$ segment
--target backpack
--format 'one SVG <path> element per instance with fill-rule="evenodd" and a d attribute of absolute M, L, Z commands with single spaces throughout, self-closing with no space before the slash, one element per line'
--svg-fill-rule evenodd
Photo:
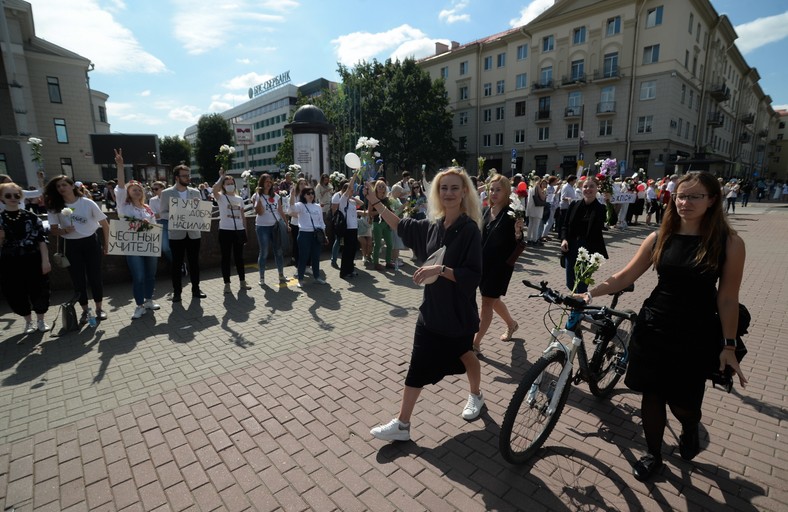
<path fill-rule="evenodd" d="M 350 198 L 349 197 L 346 206 L 343 213 L 338 207 L 332 214 L 332 219 L 331 219 L 333 230 L 335 235 L 340 237 L 344 236 L 347 229 L 347 220 L 346 216 L 349 205 Z"/>

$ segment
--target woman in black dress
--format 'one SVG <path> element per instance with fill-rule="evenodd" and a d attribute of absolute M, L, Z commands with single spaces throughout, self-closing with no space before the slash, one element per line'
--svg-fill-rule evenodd
<path fill-rule="evenodd" d="M 587 176 L 581 187 L 582 199 L 572 202 L 566 213 L 561 229 L 561 250 L 566 256 L 566 285 L 569 290 L 577 292 L 583 292 L 587 290 L 587 285 L 582 282 L 578 282 L 575 288 L 575 281 L 574 267 L 577 257 L 579 248 L 583 247 L 591 253 L 600 253 L 604 258 L 608 258 L 603 236 L 603 230 L 607 208 L 597 200 L 597 195 L 599 183 L 595 177 Z"/>
<path fill-rule="evenodd" d="M 630 343 L 630 360 L 625 382 L 629 388 L 642 393 L 641 413 L 648 452 L 633 466 L 634 477 L 645 482 L 663 466 L 661 451 L 668 407 L 683 426 L 679 441 L 679 453 L 684 460 L 692 460 L 699 452 L 699 426 L 706 379 L 716 370 L 723 371 L 728 365 L 736 372 L 743 387 L 747 382 L 735 357 L 739 291 L 745 258 L 744 242 L 728 224 L 723 212 L 720 188 L 714 176 L 705 172 L 683 175 L 672 196 L 659 231 L 648 236 L 633 259 L 624 268 L 582 297 L 589 303 L 593 296 L 610 294 L 627 287 L 652 266 L 658 273 L 658 284 L 641 308 Z"/>
<path fill-rule="evenodd" d="M 514 211 L 510 207 L 511 186 L 509 179 L 497 173 L 490 181 L 488 196 L 489 208 L 483 213 L 482 247 L 482 279 L 479 287 L 482 298 L 479 329 L 474 339 L 473 346 L 475 351 L 480 352 L 480 344 L 490 325 L 494 311 L 506 322 L 507 330 L 499 337 L 503 341 L 508 341 L 519 327 L 518 323 L 513 319 L 501 297 L 505 295 L 512 275 L 515 261 L 509 262 L 509 257 L 523 238 L 522 230 L 523 218 L 515 219 Z"/>

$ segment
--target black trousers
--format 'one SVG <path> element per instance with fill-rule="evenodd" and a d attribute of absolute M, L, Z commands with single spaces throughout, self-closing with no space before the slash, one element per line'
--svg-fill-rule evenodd
<path fill-rule="evenodd" d="M 231 259 L 234 255 L 234 260 L 238 276 L 240 281 L 245 281 L 245 275 L 243 255 L 243 250 L 246 243 L 246 231 L 225 230 L 220 229 L 218 238 L 221 252 L 221 267 L 224 283 L 230 283 Z"/>
<path fill-rule="evenodd" d="M 182 290 L 182 269 L 185 257 L 188 261 L 188 265 L 189 275 L 192 287 L 192 294 L 200 293 L 200 276 L 199 257 L 201 238 L 193 239 L 187 237 L 179 240 L 169 239 L 172 256 L 172 266 L 171 273 L 173 292 L 176 294 L 180 294 Z"/>
<path fill-rule="evenodd" d="M 11 309 L 15 314 L 25 317 L 31 314 L 31 309 L 38 314 L 45 314 L 49 308 L 50 292 L 49 279 L 48 274 L 42 274 L 40 251 L 28 255 L 18 256 L 10 256 L 4 255 L 0 261 L 3 271 L 0 275 L 0 284 L 3 294 L 8 302 Z"/>
<path fill-rule="evenodd" d="M 354 268 L 354 259 L 359 247 L 358 238 L 358 229 L 346 229 L 345 233 L 343 236 L 344 243 L 342 252 L 340 268 L 340 277 L 346 276 L 353 272 Z"/>
<path fill-rule="evenodd" d="M 70 263 L 69 272 L 79 304 L 84 307 L 88 304 L 87 286 L 90 286 L 93 300 L 100 303 L 103 299 L 103 284 L 101 276 L 102 262 L 102 249 L 96 234 L 78 239 L 64 239 L 65 245 L 65 253 Z"/>

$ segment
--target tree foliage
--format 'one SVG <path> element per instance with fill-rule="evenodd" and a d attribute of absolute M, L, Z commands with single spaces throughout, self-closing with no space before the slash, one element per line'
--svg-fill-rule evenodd
<path fill-rule="evenodd" d="M 162 164 L 170 166 L 171 169 L 183 162 L 186 165 L 190 165 L 191 157 L 191 146 L 188 141 L 177 135 L 175 136 L 166 136 L 163 138 L 159 138 L 160 159 Z"/>
<path fill-rule="evenodd" d="M 219 152 L 219 148 L 224 144 L 233 145 L 233 133 L 228 121 L 223 118 L 220 114 L 215 113 L 201 116 L 197 125 L 197 135 L 195 147 L 195 158 L 202 180 L 212 183 L 218 179 L 219 173 L 219 165 L 215 158 Z"/>

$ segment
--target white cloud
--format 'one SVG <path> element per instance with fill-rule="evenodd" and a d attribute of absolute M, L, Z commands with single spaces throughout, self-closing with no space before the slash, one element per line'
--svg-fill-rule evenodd
<path fill-rule="evenodd" d="M 207 110 L 212 113 L 217 112 L 223 112 L 233 107 L 231 104 L 219 101 L 212 101 Z"/>
<path fill-rule="evenodd" d="M 772 105 L 773 110 L 777 111 L 780 110 L 788 110 L 788 104 L 782 104 L 780 105 Z"/>
<path fill-rule="evenodd" d="M 164 124 L 164 120 L 159 116 L 145 114 L 139 106 L 131 103 L 111 102 L 107 102 L 107 108 L 108 118 L 111 124 L 118 120 L 136 123 L 149 126 L 159 126 Z"/>
<path fill-rule="evenodd" d="M 188 105 L 172 108 L 167 115 L 170 120 L 187 122 L 191 124 L 196 124 L 200 117 L 204 112 L 197 107 Z"/>
<path fill-rule="evenodd" d="M 739 37 L 736 42 L 737 46 L 742 53 L 746 54 L 762 46 L 784 39 L 788 36 L 788 10 L 786 12 L 772 16 L 757 19 L 753 21 L 742 24 L 735 27 L 736 32 Z"/>
<path fill-rule="evenodd" d="M 145 90 L 139 93 L 139 95 L 143 97 L 148 97 L 151 95 L 151 91 L 149 90 Z"/>
<path fill-rule="evenodd" d="M 112 74 L 133 71 L 148 73 L 160 73 L 166 71 L 166 66 L 161 60 L 144 50 L 132 32 L 115 19 L 111 12 L 100 7 L 96 0 L 71 0 L 67 3 L 60 0 L 34 0 L 34 15 L 37 36 L 67 49 L 91 60 L 95 65 L 95 72 Z M 121 2 L 115 2 L 116 6 L 125 5 Z"/>
<path fill-rule="evenodd" d="M 251 64 L 251 60 L 247 58 L 239 58 L 235 60 L 237 61 L 235 62 L 246 65 Z"/>
<path fill-rule="evenodd" d="M 461 14 L 461 11 L 468 7 L 468 0 L 460 0 L 455 2 L 452 8 L 441 10 L 438 16 L 440 20 L 444 21 L 448 24 L 452 24 L 461 21 L 468 22 L 472 19 L 469 14 Z"/>
<path fill-rule="evenodd" d="M 346 65 L 352 65 L 364 60 L 370 60 L 389 50 L 393 51 L 398 49 L 408 42 L 426 39 L 426 35 L 421 31 L 405 24 L 385 32 L 376 33 L 358 32 L 343 35 L 331 41 L 335 47 L 335 51 L 339 61 Z"/>
<path fill-rule="evenodd" d="M 510 27 L 516 27 L 524 25 L 531 21 L 554 4 L 554 0 L 532 0 L 529 4 L 520 11 L 520 17 L 510 20 Z"/>
<path fill-rule="evenodd" d="M 274 77 L 273 75 L 267 74 L 262 75 L 254 72 L 251 72 L 246 74 L 234 77 L 220 85 L 226 89 L 235 90 L 247 89 L 254 86 L 262 83 Z"/>
<path fill-rule="evenodd" d="M 405 42 L 392 52 L 391 56 L 392 60 L 398 60 L 402 61 L 406 58 L 411 57 L 417 60 L 423 58 L 433 55 L 435 52 L 435 44 L 436 40 L 427 38 L 421 38 Z M 450 41 L 441 41 L 445 43 L 450 44 Z"/>
<path fill-rule="evenodd" d="M 266 0 L 258 3 L 262 6 L 272 10 L 285 12 L 293 10 L 300 6 L 299 2 L 295 0 Z"/>
<path fill-rule="evenodd" d="M 110 0 L 111 7 L 107 9 L 113 12 L 118 12 L 126 10 L 126 5 L 124 1 L 122 0 Z"/>

